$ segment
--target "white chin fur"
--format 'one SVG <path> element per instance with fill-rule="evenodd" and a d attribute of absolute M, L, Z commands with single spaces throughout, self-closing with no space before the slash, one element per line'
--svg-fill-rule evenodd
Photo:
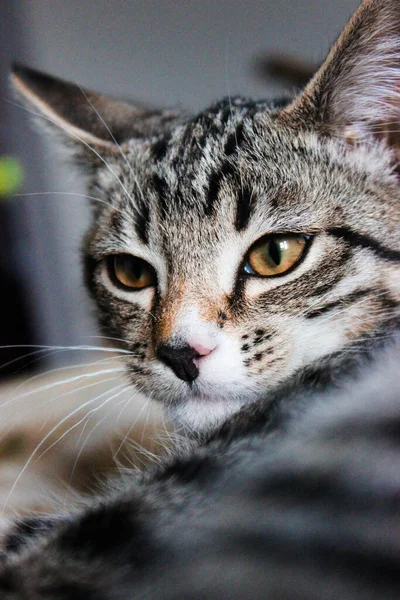
<path fill-rule="evenodd" d="M 218 427 L 231 416 L 240 410 L 244 403 L 243 401 L 228 399 L 212 399 L 206 401 L 198 399 L 190 399 L 174 406 L 169 406 L 166 408 L 168 417 L 175 425 L 183 428 L 190 433 L 193 432 L 202 434 L 212 431 Z"/>

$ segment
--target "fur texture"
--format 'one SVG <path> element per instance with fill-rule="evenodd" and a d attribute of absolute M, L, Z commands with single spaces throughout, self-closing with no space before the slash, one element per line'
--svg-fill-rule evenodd
<path fill-rule="evenodd" d="M 398 598 L 398 505 L 398 388 L 386 384 L 396 371 L 394 352 L 388 372 L 378 363 L 370 388 L 364 389 L 365 361 L 379 362 L 379 348 L 394 339 L 398 326 L 400 240 L 398 211 L 398 90 L 400 74 L 400 1 L 367 0 L 361 5 L 315 77 L 294 101 L 273 105 L 241 98 L 225 99 L 194 117 L 167 111 L 146 112 L 24 68 L 15 69 L 14 85 L 32 106 L 66 134 L 76 154 L 88 167 L 90 196 L 97 198 L 92 229 L 85 240 L 86 278 L 98 306 L 102 325 L 131 352 L 124 359 L 133 383 L 166 406 L 171 416 L 200 440 L 198 446 L 111 497 L 104 497 L 68 520 L 50 524 L 50 536 L 45 522 L 25 529 L 35 536 L 25 546 L 13 537 L 1 581 L 4 598 L 234 598 Z M 252 269 L 252 256 L 260 244 L 283 239 L 288 246 L 287 236 L 304 244 L 302 253 L 280 273 L 269 277 Z"/>
<path fill-rule="evenodd" d="M 301 95 L 284 108 L 240 98 L 225 99 L 195 117 L 176 114 L 170 111 L 148 112 L 117 103 L 67 83 L 24 69 L 15 70 L 15 85 L 33 105 L 71 137 L 78 154 L 91 164 L 90 196 L 98 198 L 94 223 L 85 243 L 87 279 L 99 307 L 103 325 L 133 353 L 126 363 L 135 385 L 166 405 L 174 420 L 194 432 L 212 430 L 242 406 L 265 397 L 265 393 L 302 370 L 332 355 L 342 358 L 359 350 L 360 340 L 385 335 L 397 316 L 400 286 L 397 265 L 399 259 L 397 145 L 398 36 L 400 21 L 398 2 L 364 2 L 331 51 L 326 62 Z M 309 236 L 307 251 L 296 267 L 278 277 L 254 277 L 242 270 L 249 251 L 262 236 L 287 233 Z M 126 254 L 146 261 L 155 272 L 155 284 L 138 291 L 118 286 L 110 276 L 109 257 Z M 186 347 L 208 349 L 196 362 L 197 376 L 190 382 L 177 375 L 159 351 L 166 346 L 177 355 Z"/>

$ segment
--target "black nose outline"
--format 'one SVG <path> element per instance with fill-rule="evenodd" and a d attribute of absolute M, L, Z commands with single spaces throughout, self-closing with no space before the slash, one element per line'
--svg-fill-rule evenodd
<path fill-rule="evenodd" d="M 162 344 L 157 347 L 156 354 L 159 359 L 172 369 L 176 376 L 180 379 L 187 382 L 192 382 L 199 376 L 199 370 L 193 360 L 201 355 L 190 345 L 186 345 L 178 347 L 167 344 Z"/>

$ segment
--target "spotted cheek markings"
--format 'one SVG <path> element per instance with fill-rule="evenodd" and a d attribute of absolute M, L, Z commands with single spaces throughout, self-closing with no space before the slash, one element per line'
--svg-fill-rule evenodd
<path fill-rule="evenodd" d="M 217 325 L 219 329 L 223 329 L 228 319 L 228 316 L 226 312 L 222 310 L 218 310 L 217 319 Z"/>
<path fill-rule="evenodd" d="M 277 365 L 284 360 L 284 357 L 279 355 L 277 345 L 277 339 L 275 333 L 264 328 L 258 328 L 250 333 L 241 335 L 241 345 L 240 349 L 243 359 L 244 366 L 252 373 L 260 374 L 265 372 L 273 365 Z"/>

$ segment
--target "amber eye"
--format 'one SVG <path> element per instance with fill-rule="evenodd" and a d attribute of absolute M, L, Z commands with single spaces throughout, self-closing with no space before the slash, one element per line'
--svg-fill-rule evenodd
<path fill-rule="evenodd" d="M 248 253 L 247 260 L 244 267 L 244 271 L 249 274 L 267 277 L 283 274 L 294 266 L 299 261 L 303 254 L 307 245 L 310 236 L 292 234 L 275 235 L 265 236 L 255 243 Z"/>
<path fill-rule="evenodd" d="M 133 291 L 142 289 L 154 285 L 156 281 L 156 276 L 154 270 L 146 261 L 128 254 L 111 255 L 108 260 L 108 266 L 111 277 L 118 284 L 124 288 L 128 288 Z"/>

